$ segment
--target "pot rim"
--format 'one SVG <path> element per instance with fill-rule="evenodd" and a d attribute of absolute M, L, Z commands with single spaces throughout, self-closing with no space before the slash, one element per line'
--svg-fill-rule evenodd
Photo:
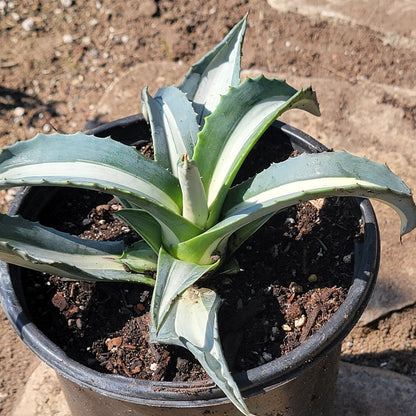
<path fill-rule="evenodd" d="M 167 405 L 171 407 L 206 406 L 228 402 L 224 394 L 212 381 L 204 382 L 161 382 L 133 379 L 118 375 L 100 373 L 85 366 L 68 357 L 65 352 L 44 335 L 27 316 L 14 289 L 12 276 L 19 268 L 0 262 L 0 291 L 1 303 L 9 320 L 16 331 L 32 352 L 54 369 L 58 374 L 83 387 L 88 388 L 112 398 L 140 404 L 159 406 Z M 355 267 L 353 281 L 345 300 L 338 310 L 323 328 L 295 349 L 283 356 L 253 369 L 233 375 L 243 395 L 247 397 L 260 391 L 268 390 L 277 384 L 294 377 L 314 360 L 324 356 L 333 348 L 340 344 L 358 320 L 367 304 L 375 284 L 379 264 L 380 252 L 379 232 L 374 211 L 368 199 L 357 199 L 364 224 L 364 237 L 362 242 L 355 244 Z M 100 136 L 106 136 L 114 132 L 122 138 L 127 129 L 135 128 L 135 136 L 144 137 L 148 131 L 143 116 L 139 114 L 110 122 L 86 132 Z M 313 152 L 329 151 L 327 148 L 308 135 L 289 125 L 276 121 L 272 126 L 288 137 L 293 147 L 298 150 Z M 20 205 L 30 192 L 30 188 L 24 188 L 16 197 L 8 214 L 16 214 Z"/>

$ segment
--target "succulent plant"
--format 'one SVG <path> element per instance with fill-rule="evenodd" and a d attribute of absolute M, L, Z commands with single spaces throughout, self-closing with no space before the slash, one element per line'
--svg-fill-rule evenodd
<path fill-rule="evenodd" d="M 376 198 L 390 204 L 400 214 L 402 235 L 416 226 L 416 209 L 409 188 L 385 166 L 344 152 L 306 154 L 275 164 L 242 183 L 234 184 L 236 175 L 250 151 L 273 121 L 286 110 L 298 108 L 319 116 L 319 109 L 314 91 L 310 87 L 297 91 L 282 80 L 261 77 L 240 82 L 240 57 L 246 22 L 244 17 L 218 45 L 191 68 L 180 85 L 161 88 L 153 98 L 145 87 L 142 92 L 142 112 L 150 126 L 154 151 L 154 160 L 147 159 L 135 149 L 107 138 L 98 138 L 83 133 L 39 135 L 28 141 L 23 141 L 3 150 L 0 156 L 0 189 L 18 186 L 42 186 L 75 187 L 102 191 L 118 197 L 124 208 L 115 214 L 138 233 L 141 239 L 129 247 L 122 242 L 100 242 L 81 239 L 15 216 L 0 215 L 0 257 L 3 261 L 77 280 L 134 281 L 154 286 L 151 307 L 151 342 L 179 344 L 191 351 L 216 383 L 243 414 L 250 414 L 224 359 L 218 333 L 217 316 L 221 301 L 215 291 L 203 287 L 205 275 L 220 275 L 240 245 L 276 213 L 301 201 L 330 196 L 355 196 Z M 156 280 L 148 272 L 156 272 Z"/>

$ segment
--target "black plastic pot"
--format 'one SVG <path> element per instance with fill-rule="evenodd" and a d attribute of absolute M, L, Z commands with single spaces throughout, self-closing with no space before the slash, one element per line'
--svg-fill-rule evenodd
<path fill-rule="evenodd" d="M 337 312 L 320 331 L 287 355 L 249 371 L 236 374 L 235 378 L 251 411 L 258 416 L 274 415 L 289 416 L 330 416 L 338 370 L 341 342 L 350 331 L 364 310 L 374 287 L 379 263 L 379 234 L 374 212 L 368 200 L 357 199 L 357 209 L 364 223 L 364 239 L 355 248 L 355 268 L 353 280 L 347 298 Z M 86 416 L 98 415 L 102 416 L 131 415 L 149 416 L 154 415 L 184 416 L 189 415 L 239 415 L 238 411 L 232 406 L 221 391 L 212 384 L 199 383 L 148 382 L 110 374 L 102 374 L 84 366 L 67 357 L 63 350 L 49 340 L 29 319 L 22 293 L 21 268 L 0 263 L 0 290 L 2 305 L 10 321 L 21 338 L 32 351 L 57 372 L 73 415 Z M 140 114 L 103 125 L 89 132 L 99 136 L 109 136 L 128 144 L 146 143 L 149 136 L 147 126 Z M 290 147 L 301 152 L 319 152 L 327 150 L 323 145 L 304 133 L 288 125 L 276 122 L 268 131 L 265 140 L 282 141 Z M 47 190 L 43 188 L 27 188 L 16 197 L 9 214 L 21 214 L 35 219 L 47 197 Z"/>

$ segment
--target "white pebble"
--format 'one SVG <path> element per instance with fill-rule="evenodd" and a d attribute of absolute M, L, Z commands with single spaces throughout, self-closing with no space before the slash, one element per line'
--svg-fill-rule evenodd
<path fill-rule="evenodd" d="M 24 115 L 25 111 L 23 107 L 16 107 L 14 110 L 14 115 L 17 117 L 22 117 Z"/>
<path fill-rule="evenodd" d="M 26 18 L 22 23 L 22 28 L 26 31 L 31 31 L 34 25 L 34 19 L 32 18 Z"/>
<path fill-rule="evenodd" d="M 73 40 L 73 36 L 70 34 L 64 34 L 62 38 L 64 43 L 67 44 L 68 44 L 72 43 L 74 39 Z"/>
<path fill-rule="evenodd" d="M 150 366 L 150 370 L 152 371 L 156 371 L 158 367 L 158 364 L 156 363 L 152 363 Z"/>
<path fill-rule="evenodd" d="M 305 323 L 306 322 L 306 318 L 305 315 L 302 315 L 301 317 L 295 320 L 294 324 L 296 328 L 302 327 Z"/>
<path fill-rule="evenodd" d="M 42 128 L 42 131 L 46 133 L 49 133 L 51 130 L 51 128 L 49 124 L 44 124 Z"/>
<path fill-rule="evenodd" d="M 72 0 L 62 0 L 60 1 L 62 5 L 62 6 L 67 7 L 71 7 L 73 3 Z"/>
<path fill-rule="evenodd" d="M 272 354 L 271 354 L 267 352 L 263 352 L 262 355 L 263 359 L 267 362 L 271 361 L 273 358 Z"/>
<path fill-rule="evenodd" d="M 98 50 L 96 49 L 92 49 L 88 51 L 88 55 L 90 55 L 92 57 L 97 57 L 98 55 Z"/>
<path fill-rule="evenodd" d="M 82 44 L 86 46 L 90 45 L 91 43 L 91 38 L 87 36 L 84 36 L 82 39 Z"/>
<path fill-rule="evenodd" d="M 289 217 L 287 219 L 286 217 L 285 224 L 286 225 L 291 225 L 295 223 L 295 220 L 293 218 Z"/>

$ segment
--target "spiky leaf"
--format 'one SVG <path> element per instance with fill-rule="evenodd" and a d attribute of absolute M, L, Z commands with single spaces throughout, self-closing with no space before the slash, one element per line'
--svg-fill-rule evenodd
<path fill-rule="evenodd" d="M 231 89 L 221 100 L 214 113 L 208 117 L 205 125 L 199 136 L 194 158 L 198 165 L 205 188 L 210 212 L 209 227 L 217 221 L 225 195 L 243 162 L 257 141 L 274 120 L 285 111 L 291 108 L 301 108 L 318 115 L 319 111 L 314 92 L 309 88 L 298 91 L 281 80 L 270 80 L 260 76 L 254 80 L 248 79 L 236 88 Z"/>
<path fill-rule="evenodd" d="M 198 263 L 210 262 L 212 252 L 233 234 L 254 221 L 261 221 L 268 216 L 296 203 L 321 197 L 342 196 L 351 196 L 377 199 L 390 205 L 401 216 L 401 234 L 409 232 L 416 226 L 416 208 L 410 191 L 403 181 L 389 170 L 387 166 L 343 152 L 330 153 L 304 154 L 298 157 L 289 159 L 281 163 L 274 164 L 253 178 L 231 189 L 227 195 L 222 214 L 224 219 L 204 233 L 186 242 L 179 244 L 175 251 L 177 257 Z"/>
<path fill-rule="evenodd" d="M 162 247 L 159 254 L 157 269 L 157 279 L 152 299 L 151 312 L 152 321 L 157 331 L 160 329 L 175 299 L 188 288 L 203 276 L 213 270 L 218 266 L 219 262 L 208 265 L 200 265 L 189 262 L 179 260 L 171 256 Z"/>
<path fill-rule="evenodd" d="M 175 344 L 187 348 L 198 360 L 216 384 L 227 396 L 234 405 L 245 415 L 251 415 L 229 370 L 223 354 L 219 338 L 217 316 L 221 301 L 214 291 L 202 288 L 198 289 L 191 287 L 174 301 L 166 319 L 158 331 L 151 329 L 151 341 Z"/>
<path fill-rule="evenodd" d="M 199 126 L 196 120 L 196 115 L 190 101 L 188 100 L 183 92 L 174 86 L 160 88 L 153 99 L 148 93 L 145 87 L 142 92 L 142 106 L 145 110 L 151 129 L 155 155 L 155 160 L 162 166 L 177 176 L 177 164 L 180 158 L 183 154 L 187 154 L 192 157 L 196 143 L 199 130 Z"/>
<path fill-rule="evenodd" d="M 162 234 L 160 225 L 153 217 L 143 210 L 126 208 L 113 214 L 115 217 L 122 220 L 143 238 L 156 254 L 158 254 L 162 243 Z"/>
<path fill-rule="evenodd" d="M 102 191 L 122 198 L 147 211 L 168 231 L 166 238 L 172 245 L 199 233 L 200 229 L 181 217 L 182 201 L 178 180 L 164 169 L 132 148 L 109 139 L 99 138 L 81 133 L 70 135 L 53 134 L 49 135 L 38 134 L 33 140 L 21 142 L 3 150 L 0 155 L 0 189 L 16 186 L 28 185 L 41 186 L 69 186 Z"/>
<path fill-rule="evenodd" d="M 0 213 L 0 253 L 2 260 L 16 265 L 73 279 L 91 281 L 98 280 L 119 281 L 134 281 L 154 285 L 154 280 L 141 273 L 137 274 L 125 271 L 123 264 L 118 260 L 125 248 L 123 242 L 102 242 L 81 239 L 29 221 L 17 216 L 11 217 Z M 155 269 L 156 265 L 155 261 L 148 261 L 145 267 Z"/>
<path fill-rule="evenodd" d="M 235 25 L 225 38 L 214 48 L 199 61 L 191 67 L 181 84 L 178 87 L 187 94 L 187 98 L 191 101 L 198 116 L 197 119 L 198 124 L 202 127 L 204 123 L 204 118 L 214 111 L 222 95 L 227 93 L 229 87 L 239 85 L 241 58 L 241 49 L 246 27 L 246 16 L 239 23 Z"/>

